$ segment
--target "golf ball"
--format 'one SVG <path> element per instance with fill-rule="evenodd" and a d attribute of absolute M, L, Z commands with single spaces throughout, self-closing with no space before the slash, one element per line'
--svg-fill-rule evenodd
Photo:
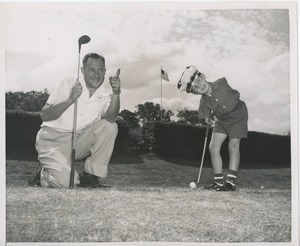
<path fill-rule="evenodd" d="M 194 182 L 190 182 L 190 185 L 189 183 L 190 188 L 195 189 L 196 187 L 196 183 Z"/>

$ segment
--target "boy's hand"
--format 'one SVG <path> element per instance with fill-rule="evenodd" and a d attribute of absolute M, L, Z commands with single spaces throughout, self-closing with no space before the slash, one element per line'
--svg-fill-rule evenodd
<path fill-rule="evenodd" d="M 218 121 L 218 118 L 215 116 L 212 117 L 214 118 L 206 118 L 205 121 L 207 124 L 212 126 L 213 128 Z"/>

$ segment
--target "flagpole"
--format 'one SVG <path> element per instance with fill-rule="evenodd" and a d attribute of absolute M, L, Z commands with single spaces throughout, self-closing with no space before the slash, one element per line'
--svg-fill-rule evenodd
<path fill-rule="evenodd" d="M 160 116 L 161 120 L 162 123 L 162 66 L 161 64 L 160 71 L 160 77 L 161 91 L 161 105 L 160 109 L 161 113 L 160 111 L 161 114 L 161 118 Z"/>

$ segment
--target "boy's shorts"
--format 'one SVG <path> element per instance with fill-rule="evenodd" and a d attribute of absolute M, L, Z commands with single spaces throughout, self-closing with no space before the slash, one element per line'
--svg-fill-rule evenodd
<path fill-rule="evenodd" d="M 240 101 L 237 105 L 235 109 L 229 114 L 223 117 L 219 118 L 213 129 L 213 133 L 222 133 L 228 135 L 229 139 L 238 139 L 247 138 L 248 130 L 248 111 L 246 105 L 243 101 Z"/>

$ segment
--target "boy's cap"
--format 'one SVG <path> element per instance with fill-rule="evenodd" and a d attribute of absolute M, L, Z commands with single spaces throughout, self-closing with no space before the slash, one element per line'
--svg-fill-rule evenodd
<path fill-rule="evenodd" d="M 190 92 L 189 89 L 190 86 L 193 82 L 198 76 L 196 75 L 200 74 L 198 68 L 194 65 L 189 65 L 191 66 L 187 66 L 182 74 L 180 79 L 177 85 L 178 89 L 181 91 L 187 91 L 188 93 Z"/>

